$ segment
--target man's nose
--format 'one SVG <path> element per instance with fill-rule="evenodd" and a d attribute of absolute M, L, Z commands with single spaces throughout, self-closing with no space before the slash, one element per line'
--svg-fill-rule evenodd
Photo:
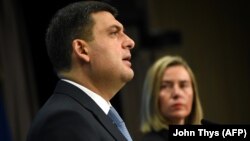
<path fill-rule="evenodd" d="M 125 39 L 123 40 L 125 40 L 123 44 L 125 44 L 123 46 L 127 48 L 132 49 L 135 47 L 135 43 L 133 39 L 131 39 L 128 35 L 124 34 L 125 35 Z"/>

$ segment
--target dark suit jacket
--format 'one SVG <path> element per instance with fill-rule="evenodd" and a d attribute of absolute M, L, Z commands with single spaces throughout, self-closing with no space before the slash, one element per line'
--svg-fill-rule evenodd
<path fill-rule="evenodd" d="M 126 141 L 125 137 L 119 132 L 119 130 L 112 122 L 109 118 L 95 102 L 81 90 L 75 86 L 64 81 L 59 81 L 55 89 L 53 94 L 44 105 L 41 109 L 36 116 L 30 129 L 28 134 L 27 141 Z"/>

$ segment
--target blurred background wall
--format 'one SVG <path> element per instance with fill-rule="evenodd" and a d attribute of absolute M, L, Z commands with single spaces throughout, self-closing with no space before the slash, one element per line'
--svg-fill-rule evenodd
<path fill-rule="evenodd" d="M 132 59 L 135 76 L 133 80 L 126 85 L 112 101 L 122 115 L 128 127 L 135 139 L 139 141 L 141 137 L 139 127 L 141 91 L 146 71 L 153 62 L 160 57 L 167 54 L 176 55 L 180 55 L 187 60 L 196 75 L 198 83 L 200 95 L 205 114 L 205 118 L 214 122 L 226 124 L 250 124 L 250 118 L 249 105 L 250 93 L 249 89 L 250 69 L 249 37 L 250 29 L 250 6 L 246 0 L 240 0 L 236 1 L 230 0 L 225 1 L 211 0 L 202 1 L 194 0 L 185 1 L 155 0 L 129 0 L 125 1 L 119 0 L 105 0 L 119 9 L 120 13 L 119 18 L 126 28 L 127 33 L 136 41 L 136 47 L 132 52 Z M 7 120 L 0 120 L 9 126 L 9 132 L 10 136 L 9 140 L 18 141 L 24 141 L 30 123 L 38 109 L 52 93 L 57 80 L 47 56 L 44 40 L 45 32 L 50 19 L 56 10 L 69 3 L 75 0 L 36 1 L 20 0 L 1 0 L 0 19 L 0 56 L 1 104 L 5 112 L 0 116 L 5 116 Z"/>
<path fill-rule="evenodd" d="M 153 34 L 162 31 L 177 31 L 180 35 L 178 42 L 168 44 L 156 45 L 153 44 L 146 48 L 143 46 L 138 45 L 136 55 L 134 58 L 135 76 L 134 80 L 125 87 L 126 94 L 122 95 L 124 98 L 125 115 L 129 122 L 131 127 L 138 138 L 140 133 L 137 126 L 135 129 L 135 123 L 139 123 L 139 116 L 136 114 L 130 117 L 130 113 L 138 113 L 138 108 L 134 108 L 139 105 L 142 83 L 144 80 L 145 72 L 155 59 L 167 54 L 181 55 L 188 61 L 197 76 L 200 95 L 205 114 L 206 119 L 219 123 L 232 124 L 241 124 L 250 123 L 249 105 L 250 99 L 249 83 L 250 75 L 250 55 L 249 50 L 250 46 L 248 42 L 250 38 L 249 34 L 250 32 L 250 5 L 244 1 L 218 1 L 214 0 L 206 1 L 198 1 L 194 0 L 188 1 L 173 1 L 149 0 L 147 9 L 148 15 L 147 20 L 149 33 Z M 137 44 L 142 42 L 144 40 L 138 40 Z M 133 104 L 126 104 L 131 102 L 132 100 Z"/>

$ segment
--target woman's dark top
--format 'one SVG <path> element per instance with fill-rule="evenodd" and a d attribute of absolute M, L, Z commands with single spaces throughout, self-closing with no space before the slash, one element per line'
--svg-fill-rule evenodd
<path fill-rule="evenodd" d="M 167 141 L 169 140 L 168 133 L 169 135 L 169 131 L 166 129 L 162 129 L 164 130 L 156 131 L 158 132 L 154 131 L 144 134 L 141 141 Z"/>

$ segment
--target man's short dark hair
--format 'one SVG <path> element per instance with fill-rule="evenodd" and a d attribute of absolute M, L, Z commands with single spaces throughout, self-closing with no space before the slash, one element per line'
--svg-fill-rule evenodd
<path fill-rule="evenodd" d="M 95 1 L 83 1 L 79 2 L 73 3 L 59 10 L 54 16 L 47 30 L 46 37 L 46 44 L 49 57 L 53 66 L 56 71 L 66 71 L 70 69 L 71 65 L 71 57 L 72 49 L 71 45 L 73 40 L 78 38 L 83 40 L 90 41 L 94 39 L 93 35 L 92 30 L 94 23 L 93 18 L 92 20 L 91 14 L 101 11 L 105 11 L 109 12 L 116 17 L 118 13 L 116 9 L 110 5 L 106 3 Z"/>

